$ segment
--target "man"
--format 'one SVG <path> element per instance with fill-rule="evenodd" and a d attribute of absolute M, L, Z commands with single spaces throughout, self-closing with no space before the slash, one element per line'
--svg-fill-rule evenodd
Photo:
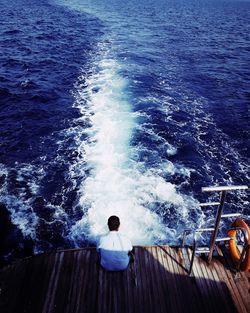
<path fill-rule="evenodd" d="M 98 247 L 100 254 L 100 260 L 101 266 L 105 269 L 109 271 L 116 271 L 125 270 L 128 266 L 130 259 L 129 254 L 133 248 L 131 242 L 128 238 L 124 236 L 119 233 L 120 222 L 119 217 L 115 216 L 110 216 L 108 220 L 108 226 L 110 231 L 107 235 L 100 237 L 100 242 Z"/>

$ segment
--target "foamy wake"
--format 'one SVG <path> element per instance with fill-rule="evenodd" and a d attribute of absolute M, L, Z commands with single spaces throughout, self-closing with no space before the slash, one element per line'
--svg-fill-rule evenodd
<path fill-rule="evenodd" d="M 106 52 L 100 61 L 96 61 L 94 72 L 86 79 L 85 73 L 80 77 L 75 89 L 75 106 L 80 110 L 82 117 L 78 121 L 85 125 L 78 133 L 77 138 L 79 145 L 79 157 L 76 164 L 71 168 L 72 176 L 77 172 L 83 179 L 79 191 L 79 204 L 84 212 L 83 218 L 76 223 L 71 229 L 70 238 L 76 242 L 84 236 L 90 240 L 94 241 L 103 233 L 107 231 L 106 221 L 110 215 L 118 215 L 121 220 L 121 231 L 127 234 L 135 244 L 163 242 L 168 238 L 177 236 L 174 229 L 166 229 L 160 215 L 156 213 L 157 209 L 153 205 L 156 201 L 158 206 L 162 204 L 176 207 L 180 218 L 184 219 L 188 214 L 189 208 L 196 207 L 194 199 L 180 195 L 173 184 L 167 182 L 157 173 L 151 169 L 146 169 L 143 164 L 139 164 L 132 159 L 132 147 L 130 147 L 130 141 L 136 122 L 136 115 L 132 111 L 130 103 L 126 90 L 129 81 L 121 75 L 122 67 L 117 61 L 113 59 Z M 173 171 L 173 164 L 169 163 L 165 170 Z M 84 175 L 88 168 L 88 176 Z"/>
<path fill-rule="evenodd" d="M 39 197 L 41 197 L 41 182 L 46 175 L 43 165 L 34 165 L 25 163 L 19 164 L 17 161 L 14 168 L 9 168 L 3 164 L 0 163 L 0 178 L 1 182 L 0 203 L 4 205 L 9 212 L 12 224 L 16 225 L 24 237 L 32 238 L 34 245 L 34 252 L 37 253 L 44 252 L 43 243 L 44 238 L 39 231 L 41 226 L 39 222 L 43 221 L 42 225 L 52 225 L 60 221 L 66 220 L 68 216 L 60 206 L 54 205 L 47 201 L 46 204 L 46 208 L 51 210 L 51 212 L 55 212 L 52 217 L 47 220 L 40 216 L 34 208 L 34 201 Z M 54 245 L 52 241 L 50 245 Z"/>
<path fill-rule="evenodd" d="M 38 222 L 38 217 L 34 212 L 32 208 L 33 195 L 37 194 L 39 187 L 39 181 L 44 174 L 42 170 L 29 164 L 24 164 L 20 165 L 16 164 L 16 170 L 15 168 L 16 175 L 15 180 L 20 184 L 26 184 L 22 187 L 19 187 L 14 190 L 10 191 L 8 187 L 8 180 L 11 180 L 10 176 L 13 169 L 9 169 L 1 163 L 0 165 L 0 177 L 4 177 L 4 182 L 2 186 L 1 185 L 0 203 L 3 203 L 11 214 L 11 220 L 13 224 L 18 226 L 24 236 L 31 237 L 34 241 L 36 238 L 36 229 Z"/>

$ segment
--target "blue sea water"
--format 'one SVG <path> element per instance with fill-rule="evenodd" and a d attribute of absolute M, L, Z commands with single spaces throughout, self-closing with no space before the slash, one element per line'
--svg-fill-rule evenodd
<path fill-rule="evenodd" d="M 141 1 L 75 0 L 44 0 L 40 1 L 20 0 L 13 2 L 1 0 L 0 43 L 0 170 L 1 254 L 5 260 L 28 253 L 47 251 L 58 248 L 82 246 L 95 243 L 99 235 L 106 231 L 106 220 L 109 215 L 116 214 L 121 218 L 123 231 L 137 244 L 163 243 L 177 244 L 184 229 L 202 226 L 213 222 L 215 208 L 200 209 L 199 202 L 217 198 L 201 193 L 201 186 L 237 184 L 249 184 L 249 156 L 250 42 L 250 1 L 176 0 Z M 227 212 L 238 211 L 249 222 L 249 203 L 246 193 L 239 192 L 228 196 Z M 230 222 L 222 224 L 222 233 L 229 226 Z"/>

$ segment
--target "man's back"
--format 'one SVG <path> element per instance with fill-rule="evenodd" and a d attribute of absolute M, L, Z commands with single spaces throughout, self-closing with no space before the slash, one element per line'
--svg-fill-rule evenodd
<path fill-rule="evenodd" d="M 126 269 L 129 263 L 129 259 L 128 252 L 132 250 L 132 245 L 130 240 L 126 236 L 122 235 L 117 231 L 110 231 L 106 236 L 101 237 L 99 246 L 101 258 L 101 264 L 106 270 L 113 271 L 123 270 Z"/>

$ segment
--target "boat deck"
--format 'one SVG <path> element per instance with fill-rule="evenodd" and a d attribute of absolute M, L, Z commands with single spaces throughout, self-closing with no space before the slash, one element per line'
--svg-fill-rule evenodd
<path fill-rule="evenodd" d="M 221 256 L 215 257 L 210 265 L 200 258 L 195 256 L 193 276 L 188 276 L 185 267 L 181 249 L 167 246 L 137 246 L 135 250 L 135 262 L 131 264 L 127 270 L 122 272 L 108 272 L 99 267 L 97 260 L 97 254 L 94 248 L 60 251 L 36 256 L 19 261 L 5 268 L 0 271 L 0 312 L 5 313 L 52 313 L 72 313 L 83 312 L 90 313 L 94 312 L 105 313 L 140 313 L 155 312 L 159 313 L 172 312 L 178 313 L 189 312 L 205 312 L 209 313 L 224 312 L 250 312 L 250 271 L 242 273 L 236 279 L 230 268 L 230 260 Z"/>

